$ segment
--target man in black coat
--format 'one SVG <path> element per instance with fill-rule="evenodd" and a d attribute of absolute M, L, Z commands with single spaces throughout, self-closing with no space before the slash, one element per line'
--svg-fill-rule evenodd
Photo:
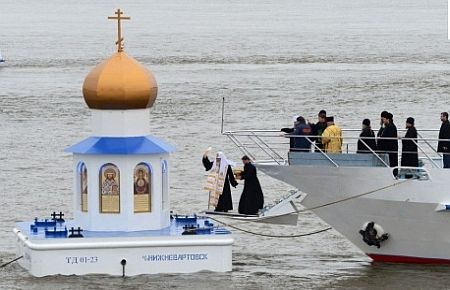
<path fill-rule="evenodd" d="M 440 128 L 438 146 L 437 151 L 441 153 L 443 153 L 443 168 L 450 168 L 450 141 L 442 140 L 440 139 L 450 139 L 450 123 L 448 119 L 448 113 L 446 112 L 442 112 L 440 118 L 442 123 Z"/>
<path fill-rule="evenodd" d="M 370 120 L 368 119 L 364 119 L 362 123 L 362 130 L 360 134 L 360 138 L 357 143 L 357 153 L 371 153 L 372 151 L 376 151 L 376 146 L 375 135 L 372 129 L 371 130 Z M 365 137 L 370 137 L 368 138 L 363 138 Z"/>
<path fill-rule="evenodd" d="M 382 111 L 380 117 L 380 127 L 377 133 L 377 137 L 381 137 L 382 133 L 384 129 L 385 118 L 388 118 L 389 114 L 387 111 Z M 377 145 L 378 147 L 378 144 Z"/>
<path fill-rule="evenodd" d="M 312 134 L 310 135 L 317 136 L 321 136 L 323 132 L 326 128 L 327 126 L 326 117 L 326 112 L 325 110 L 321 110 L 318 114 L 318 122 L 315 124 L 310 124 L 312 130 Z M 323 145 L 320 137 L 312 137 L 311 140 L 314 141 L 316 146 L 314 151 L 316 152 L 320 152 L 319 149 L 323 149 Z"/>
<path fill-rule="evenodd" d="M 382 137 L 378 141 L 377 147 L 380 153 L 388 153 L 389 157 L 389 163 L 390 167 L 394 167 L 398 166 L 398 150 L 397 129 L 393 121 L 393 116 L 391 113 L 387 113 L 386 117 L 383 118 L 384 128 L 380 137 Z M 396 172 L 393 173 L 396 175 Z"/>
<path fill-rule="evenodd" d="M 406 127 L 407 131 L 404 137 L 413 140 L 408 140 L 402 139 L 402 149 L 401 162 L 401 166 L 418 167 L 418 156 L 417 135 L 417 131 L 414 125 L 414 118 L 410 117 L 406 119 Z"/>
<path fill-rule="evenodd" d="M 244 165 L 244 169 L 241 176 L 242 179 L 245 180 L 244 187 L 239 203 L 238 213 L 248 215 L 254 215 L 258 214 L 259 209 L 262 209 L 264 204 L 264 199 L 261 187 L 259 181 L 257 177 L 257 171 L 255 166 L 250 162 L 250 158 L 247 156 L 243 156 L 242 159 Z"/>

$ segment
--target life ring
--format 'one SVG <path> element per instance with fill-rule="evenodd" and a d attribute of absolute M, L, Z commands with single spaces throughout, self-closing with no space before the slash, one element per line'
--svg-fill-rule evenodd
<path fill-rule="evenodd" d="M 373 246 L 377 246 L 377 248 L 381 248 L 381 242 L 382 242 L 388 239 L 389 235 L 388 233 L 385 233 L 384 229 L 378 224 L 372 221 L 365 223 L 362 228 L 359 232 L 362 236 L 364 242 L 370 246 L 375 245 Z"/>
<path fill-rule="evenodd" d="M 385 233 L 384 229 L 378 224 L 373 222 L 373 227 L 377 232 L 376 238 L 381 238 Z M 367 228 L 367 226 L 372 222 L 366 222 L 361 229 L 361 230 L 365 231 Z"/>

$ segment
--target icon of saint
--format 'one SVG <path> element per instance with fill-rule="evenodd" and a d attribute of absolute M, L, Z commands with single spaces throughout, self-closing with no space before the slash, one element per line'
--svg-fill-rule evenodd
<path fill-rule="evenodd" d="M 149 192 L 149 184 L 146 177 L 146 172 L 144 171 L 145 170 L 141 168 L 137 170 L 137 176 L 135 176 L 134 189 L 134 193 L 137 194 L 148 194 Z"/>
<path fill-rule="evenodd" d="M 115 178 L 116 178 L 116 171 L 112 168 L 107 168 L 104 172 L 104 177 L 106 178 L 103 183 L 102 186 L 102 195 L 118 195 L 119 193 L 119 186 Z"/>

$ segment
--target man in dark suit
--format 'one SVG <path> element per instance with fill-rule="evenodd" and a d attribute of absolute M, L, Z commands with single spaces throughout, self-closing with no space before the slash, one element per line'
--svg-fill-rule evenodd
<path fill-rule="evenodd" d="M 440 116 L 441 121 L 442 123 L 440 128 L 438 146 L 437 151 L 443 154 L 443 168 L 450 168 L 450 141 L 448 140 L 441 140 L 444 139 L 450 139 L 450 123 L 448 119 L 448 113 L 446 112 L 442 112 Z"/>

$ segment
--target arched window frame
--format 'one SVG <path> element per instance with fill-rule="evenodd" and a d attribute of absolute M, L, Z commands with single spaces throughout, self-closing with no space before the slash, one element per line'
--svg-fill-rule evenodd
<path fill-rule="evenodd" d="M 152 197 L 153 189 L 154 171 L 150 163 L 144 162 L 138 162 L 140 163 L 136 164 L 133 170 L 133 207 L 134 213 L 147 213 L 152 212 L 152 208 L 153 204 L 152 200 L 153 196 Z M 148 171 L 148 194 L 142 194 L 144 195 L 136 194 L 135 193 L 135 172 L 138 166 L 143 166 L 147 167 Z M 146 201 L 144 200 L 147 200 L 148 209 L 139 209 L 140 205 L 138 204 Z"/>
<path fill-rule="evenodd" d="M 88 173 L 86 164 L 84 161 L 80 161 L 77 165 L 77 198 L 79 206 L 79 210 L 83 212 L 88 212 L 88 181 Z M 86 181 L 85 179 L 86 185 L 86 192 L 84 195 L 83 190 L 83 171 L 85 171 Z"/>
<path fill-rule="evenodd" d="M 99 180 L 99 213 L 120 214 L 120 199 L 121 187 L 120 168 L 116 165 L 112 163 L 104 163 L 100 168 L 98 172 Z M 115 167 L 117 173 L 115 179 L 116 184 L 117 182 L 118 190 L 118 195 L 103 195 L 103 181 L 104 171 L 103 169 L 108 166 Z M 104 203 L 107 202 L 116 206 L 112 209 L 104 209 Z"/>

